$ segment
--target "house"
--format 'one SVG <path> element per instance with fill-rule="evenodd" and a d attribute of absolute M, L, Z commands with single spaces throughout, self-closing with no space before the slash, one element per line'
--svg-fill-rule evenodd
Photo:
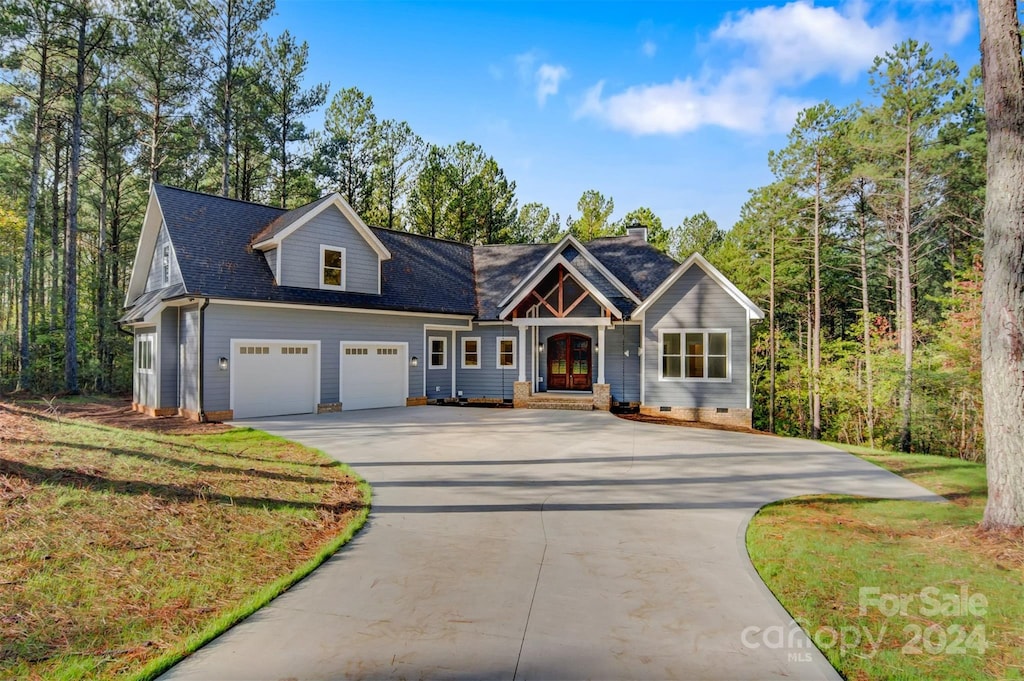
<path fill-rule="evenodd" d="M 291 211 L 157 185 L 150 194 L 121 323 L 134 332 L 134 407 L 151 415 L 183 414 L 198 421 L 412 405 L 452 400 L 512 403 L 515 407 L 544 406 L 608 409 L 614 403 L 638 405 L 642 411 L 687 419 L 750 425 L 750 324 L 764 313 L 698 253 L 680 264 L 648 245 L 644 228 L 631 228 L 627 236 L 597 239 L 585 244 L 569 235 L 556 244 L 474 246 L 368 226 L 337 193 Z"/>

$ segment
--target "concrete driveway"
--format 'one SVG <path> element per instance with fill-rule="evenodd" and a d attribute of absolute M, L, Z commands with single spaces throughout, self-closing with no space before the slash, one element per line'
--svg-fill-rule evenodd
<path fill-rule="evenodd" d="M 926 490 L 842 452 L 809 442 L 708 430 L 639 424 L 603 413 L 422 407 L 260 420 L 245 423 L 312 446 L 350 464 L 373 484 L 375 497 L 370 522 L 350 544 L 287 593 L 170 671 L 165 679 L 696 679 L 839 678 L 764 586 L 752 568 L 744 548 L 744 527 L 757 509 L 769 501 L 808 493 L 850 493 L 870 496 L 938 500 Z M 782 647 L 764 631 L 786 632 Z"/>

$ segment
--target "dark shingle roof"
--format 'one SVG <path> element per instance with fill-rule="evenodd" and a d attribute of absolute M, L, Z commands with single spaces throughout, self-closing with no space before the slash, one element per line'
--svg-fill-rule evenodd
<path fill-rule="evenodd" d="M 253 236 L 287 213 L 282 209 L 206 195 L 158 185 L 156 189 L 188 294 L 251 300 L 473 315 L 476 310 L 472 265 L 472 250 L 470 246 L 372 227 L 374 233 L 396 257 L 382 263 L 382 295 L 277 286 L 263 254 L 248 247 Z"/>
<path fill-rule="evenodd" d="M 136 319 L 144 306 L 148 311 L 161 300 L 183 295 L 375 309 L 474 315 L 481 319 L 496 319 L 500 302 L 555 246 L 551 244 L 529 244 L 473 246 L 382 228 L 370 228 L 394 257 L 382 263 L 382 295 L 278 286 L 263 254 L 249 247 L 255 241 L 268 238 L 321 204 L 327 197 L 292 211 L 159 185 L 154 186 L 183 278 L 183 287 L 139 295 L 124 318 Z M 585 246 L 616 277 L 642 299 L 649 295 L 678 265 L 637 237 L 617 237 L 594 240 Z M 628 314 L 631 304 L 621 308 Z"/>

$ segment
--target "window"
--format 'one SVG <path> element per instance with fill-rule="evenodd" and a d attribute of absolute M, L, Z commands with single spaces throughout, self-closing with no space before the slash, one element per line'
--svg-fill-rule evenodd
<path fill-rule="evenodd" d="M 162 265 L 163 281 L 164 285 L 169 284 L 170 276 L 170 246 L 164 244 L 162 254 Z"/>
<path fill-rule="evenodd" d="M 514 337 L 497 337 L 497 368 L 502 369 L 516 369 L 516 343 L 517 339 Z"/>
<path fill-rule="evenodd" d="M 138 336 L 136 340 L 136 368 L 139 373 L 152 373 L 154 366 L 154 357 L 155 335 L 150 333 Z"/>
<path fill-rule="evenodd" d="M 325 289 L 344 290 L 346 281 L 345 248 L 321 245 L 320 287 Z"/>
<path fill-rule="evenodd" d="M 730 380 L 730 367 L 728 353 L 730 334 L 728 330 L 711 329 L 707 330 L 664 330 L 660 332 L 661 365 L 660 380 L 685 380 L 726 381 Z"/>
<path fill-rule="evenodd" d="M 444 337 L 429 337 L 429 369 L 442 369 L 447 368 L 447 339 Z"/>
<path fill-rule="evenodd" d="M 481 365 L 481 342 L 479 337 L 465 337 L 461 339 L 461 368 L 466 369 L 478 369 Z"/>

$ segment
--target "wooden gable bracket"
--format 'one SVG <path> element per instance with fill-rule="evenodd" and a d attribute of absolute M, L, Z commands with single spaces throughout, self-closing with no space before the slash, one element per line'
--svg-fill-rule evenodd
<path fill-rule="evenodd" d="M 557 308 L 548 302 L 547 298 L 551 296 L 555 291 L 549 292 L 547 297 L 543 296 L 535 290 L 531 291 L 531 295 L 536 300 L 538 304 L 543 305 L 555 318 L 565 318 L 585 300 L 590 296 L 589 292 L 584 289 L 578 297 L 566 307 L 564 295 L 565 289 L 565 270 L 559 266 L 558 272 L 557 295 Z M 602 305 L 602 317 L 606 312 Z"/>

